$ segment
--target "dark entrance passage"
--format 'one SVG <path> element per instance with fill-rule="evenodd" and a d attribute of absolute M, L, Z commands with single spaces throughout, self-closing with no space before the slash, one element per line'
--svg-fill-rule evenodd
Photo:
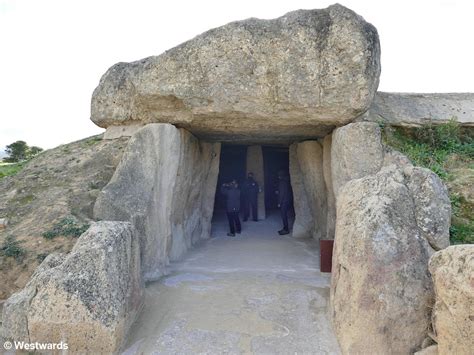
<path fill-rule="evenodd" d="M 239 186 L 243 182 L 246 176 L 246 162 L 247 146 L 241 145 L 222 145 L 221 149 L 219 173 L 218 178 L 216 192 L 215 196 L 214 215 L 216 211 L 225 211 L 225 199 L 220 190 L 222 184 L 227 183 L 234 179 L 238 180 Z"/>
<path fill-rule="evenodd" d="M 263 146 L 264 167 L 265 185 L 264 183 L 265 191 L 265 205 L 267 213 L 271 213 L 272 210 L 278 209 L 278 173 L 281 172 L 289 176 L 289 148 L 286 146 Z"/>
<path fill-rule="evenodd" d="M 262 150 L 260 160 L 254 156 L 256 146 L 252 147 L 253 151 L 251 154 L 248 150 L 248 146 L 242 145 L 223 144 L 221 149 L 219 174 L 216 189 L 213 222 L 215 223 L 219 221 L 226 224 L 226 198 L 221 192 L 222 185 L 235 179 L 241 187 L 246 178 L 249 166 L 260 171 L 261 179 L 256 178 L 261 190 L 262 199 L 264 203 L 265 211 L 267 216 L 272 216 L 273 222 L 281 220 L 280 211 L 278 205 L 278 184 L 279 186 L 278 174 L 282 173 L 289 177 L 289 147 L 280 145 L 257 147 Z M 288 215 L 291 225 L 294 218 L 294 214 L 293 201 L 291 201 Z M 241 219 L 243 219 L 243 195 L 241 205 Z M 263 219 L 259 222 L 259 224 L 267 223 Z M 257 159 L 249 163 L 247 159 Z"/>

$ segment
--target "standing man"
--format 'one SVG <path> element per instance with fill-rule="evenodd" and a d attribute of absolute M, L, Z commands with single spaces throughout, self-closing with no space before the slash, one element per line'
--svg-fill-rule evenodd
<path fill-rule="evenodd" d="M 279 179 L 278 188 L 278 207 L 280 208 L 283 225 L 283 229 L 277 232 L 281 235 L 289 234 L 288 211 L 290 207 L 291 199 L 291 187 L 288 174 L 281 170 L 278 174 L 278 181 Z"/>
<path fill-rule="evenodd" d="M 226 234 L 231 237 L 235 237 L 235 233 L 241 234 L 241 226 L 239 217 L 240 205 L 240 192 L 237 182 L 234 178 L 230 183 L 226 183 L 222 185 L 221 189 L 221 193 L 226 197 L 226 209 L 230 230 L 230 232 Z"/>
<path fill-rule="evenodd" d="M 243 194 L 243 198 L 244 206 L 243 211 L 244 215 L 243 220 L 244 222 L 248 220 L 250 213 L 250 207 L 252 212 L 253 221 L 258 221 L 258 199 L 259 187 L 258 183 L 254 180 L 252 172 L 249 172 L 247 178 L 243 184 L 242 190 Z"/>

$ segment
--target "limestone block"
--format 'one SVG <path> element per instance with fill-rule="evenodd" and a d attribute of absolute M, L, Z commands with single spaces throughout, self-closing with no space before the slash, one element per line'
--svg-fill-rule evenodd
<path fill-rule="evenodd" d="M 400 168 L 404 169 L 404 168 L 413 166 L 412 165 L 412 164 L 408 157 L 405 156 L 405 155 L 398 151 L 388 146 L 384 146 L 384 151 L 383 166 L 388 166 L 393 164 Z"/>
<path fill-rule="evenodd" d="M 70 254 L 66 255 L 53 254 L 47 257 L 37 270 L 25 288 L 8 299 L 4 306 L 3 315 L 4 337 L 18 341 L 49 343 L 66 342 L 71 352 L 110 353 L 118 351 L 123 343 L 129 328 L 134 321 L 142 306 L 144 286 L 140 274 L 140 253 L 138 240 L 130 223 L 122 222 L 96 222 L 79 239 Z"/>
<path fill-rule="evenodd" d="M 314 221 L 312 211 L 310 207 L 309 198 L 304 183 L 303 175 L 298 161 L 297 150 L 298 143 L 294 143 L 289 148 L 289 163 L 291 184 L 293 193 L 293 197 L 295 213 L 295 219 L 292 231 L 292 236 L 296 238 L 304 238 L 313 236 Z"/>
<path fill-rule="evenodd" d="M 265 204 L 264 173 L 264 166 L 262 146 L 258 145 L 256 146 L 251 146 L 247 147 L 246 168 L 247 173 L 251 171 L 254 175 L 254 178 L 259 185 L 261 191 L 258 195 L 258 216 L 259 220 L 265 219 L 266 215 Z"/>
<path fill-rule="evenodd" d="M 327 222 L 326 234 L 325 239 L 334 239 L 335 232 L 336 216 L 336 206 L 333 183 L 332 180 L 331 157 L 332 135 L 327 135 L 323 141 L 323 170 L 324 180 L 326 188 L 327 210 Z"/>
<path fill-rule="evenodd" d="M 336 199 L 337 201 L 339 189 L 350 180 L 360 178 L 378 172 L 383 165 L 384 152 L 381 140 L 381 132 L 379 127 L 376 123 L 364 122 L 359 123 L 353 123 L 337 129 L 332 134 L 331 166 L 332 172 L 332 180 Z"/>
<path fill-rule="evenodd" d="M 327 221 L 326 223 L 327 215 L 326 186 L 324 181 L 323 168 L 323 150 L 321 145 L 316 141 L 307 141 L 297 144 L 297 159 L 302 173 L 305 189 L 307 193 L 314 224 L 313 231 L 313 238 L 318 239 L 326 239 Z"/>
<path fill-rule="evenodd" d="M 449 120 L 455 117 L 460 124 L 464 126 L 474 126 L 474 93 L 397 93 L 377 92 L 371 105 L 369 110 L 357 120 L 365 120 L 375 122 L 384 122 L 396 126 L 412 127 L 427 124 L 440 124 L 449 122 Z"/>
<path fill-rule="evenodd" d="M 130 137 L 132 136 L 139 130 L 144 126 L 140 124 L 134 124 L 132 125 L 121 125 L 119 126 L 115 125 L 107 127 L 107 128 L 104 134 L 103 139 L 107 140 L 116 139 L 123 137 Z"/>
<path fill-rule="evenodd" d="M 474 245 L 453 245 L 434 254 L 429 261 L 429 269 L 433 278 L 436 300 L 433 312 L 433 325 L 436 333 L 438 345 L 438 351 L 440 355 L 457 354 L 471 354 L 474 348 Z"/>
<path fill-rule="evenodd" d="M 432 346 L 428 346 L 428 347 L 416 352 L 415 351 L 415 355 L 438 355 L 438 346 L 436 345 L 430 345 Z"/>
<path fill-rule="evenodd" d="M 333 257 L 333 271 L 331 285 L 331 308 L 334 326 L 342 352 L 346 354 L 366 353 L 368 348 L 375 354 L 388 354 L 411 353 L 420 349 L 431 323 L 430 316 L 434 295 L 427 267 L 428 260 L 433 251 L 418 226 L 415 212 L 417 208 L 414 202 L 413 193 L 410 189 L 410 176 L 406 177 L 394 164 L 373 175 L 350 181 L 341 188 L 337 202 L 337 216 L 335 246 Z"/>
<path fill-rule="evenodd" d="M 451 224 L 451 203 L 447 189 L 439 177 L 431 170 L 419 167 L 410 167 L 404 169 L 404 173 L 409 176 L 408 184 L 415 206 L 415 213 L 417 224 L 421 231 L 421 235 L 426 239 L 434 250 L 440 250 L 450 246 L 449 233 L 449 228 Z"/>
<path fill-rule="evenodd" d="M 142 270 L 145 280 L 151 280 L 159 278 L 170 259 L 175 260 L 182 256 L 191 245 L 200 239 L 209 237 L 211 212 L 217 180 L 220 144 L 201 142 L 188 132 L 168 124 L 149 124 L 144 127 L 131 138 L 121 161 L 109 183 L 98 196 L 94 209 L 94 215 L 96 219 L 131 221 L 140 234 L 142 261 Z"/>
<path fill-rule="evenodd" d="M 207 143 L 201 142 L 202 156 L 207 158 L 207 162 L 201 166 L 204 170 L 201 205 L 200 209 L 202 214 L 202 230 L 201 239 L 208 239 L 211 235 L 211 222 L 214 211 L 215 195 L 219 171 L 221 144 L 219 143 Z"/>
<path fill-rule="evenodd" d="M 378 86 L 380 71 L 380 46 L 376 29 L 351 10 L 337 4 L 321 10 L 298 10 L 273 20 L 250 19 L 234 22 L 206 32 L 158 56 L 154 56 L 130 63 L 119 63 L 111 67 L 103 76 L 93 94 L 91 106 L 91 120 L 101 127 L 136 123 L 145 124 L 155 122 L 176 124 L 203 139 L 242 141 L 271 141 L 303 139 L 328 134 L 333 128 L 350 122 L 369 108 Z"/>

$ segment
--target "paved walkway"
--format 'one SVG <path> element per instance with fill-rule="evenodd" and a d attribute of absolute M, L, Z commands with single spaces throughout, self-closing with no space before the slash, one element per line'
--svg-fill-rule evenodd
<path fill-rule="evenodd" d="M 326 315 L 329 292 L 329 275 L 319 273 L 319 257 L 316 243 L 311 240 L 296 240 L 286 236 L 282 237 L 277 234 L 281 222 L 276 214 L 264 221 L 244 223 L 242 234 L 234 238 L 226 237 L 227 225 L 223 217 L 213 224 L 213 237 L 187 254 L 183 261 L 170 265 L 170 275 L 147 286 L 144 310 L 132 330 L 127 343 L 125 354 L 193 354 L 197 353 L 228 354 L 254 353 L 259 354 L 339 354 L 338 346 Z"/>

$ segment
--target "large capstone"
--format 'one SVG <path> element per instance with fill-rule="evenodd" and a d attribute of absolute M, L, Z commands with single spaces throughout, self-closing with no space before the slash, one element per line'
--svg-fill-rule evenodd
<path fill-rule="evenodd" d="M 189 130 L 199 138 L 247 142 L 292 141 L 328 134 L 334 127 L 349 123 L 368 109 L 378 86 L 380 71 L 380 46 L 376 29 L 355 13 L 339 4 L 320 10 L 298 10 L 272 20 L 249 19 L 232 23 L 206 32 L 158 56 L 154 56 L 130 63 L 119 63 L 110 68 L 103 76 L 92 97 L 92 121 L 101 127 L 157 122 L 174 124 Z"/>

